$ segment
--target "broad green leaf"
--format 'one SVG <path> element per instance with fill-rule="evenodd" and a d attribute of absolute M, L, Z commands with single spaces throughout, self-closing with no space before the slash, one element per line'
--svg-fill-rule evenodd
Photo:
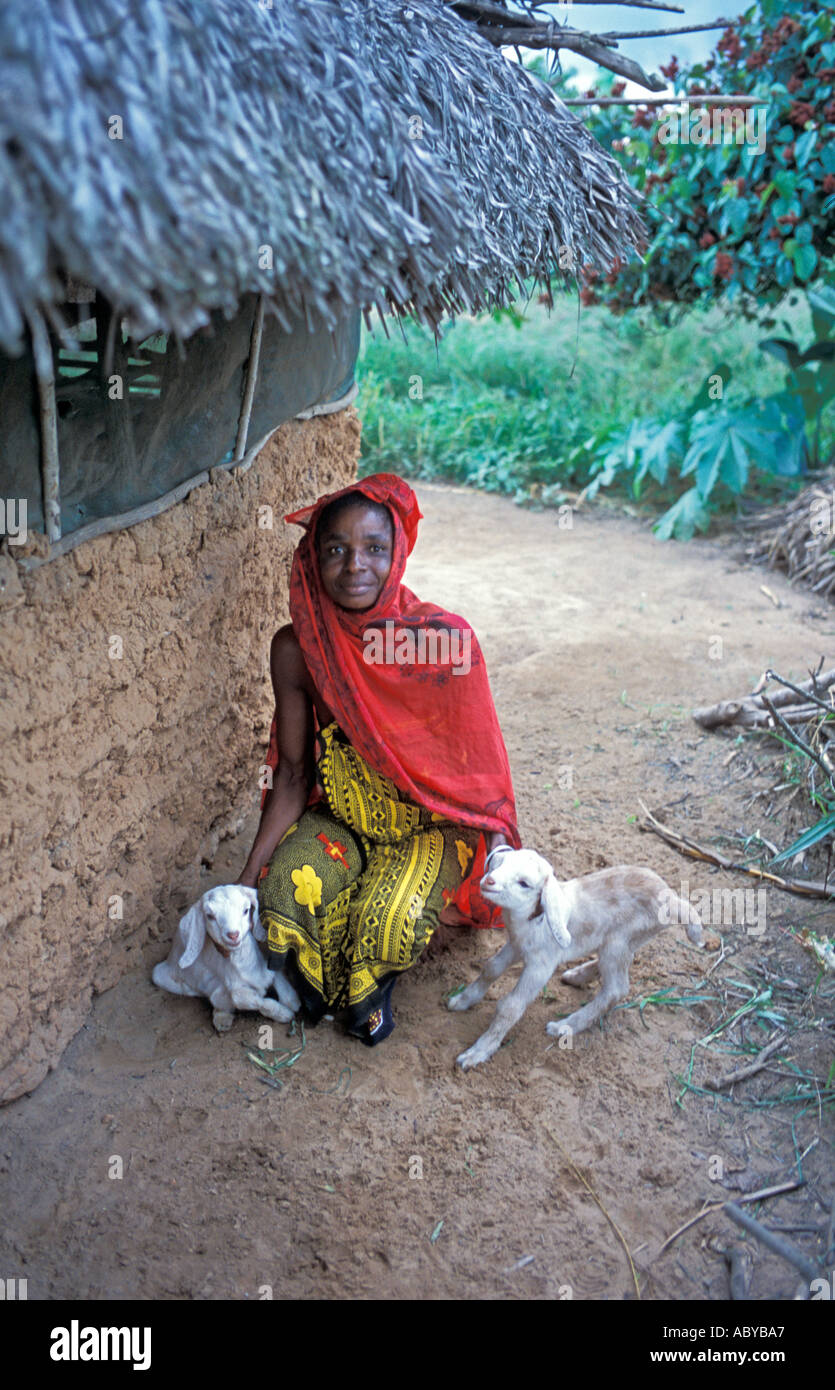
<path fill-rule="evenodd" d="M 790 199 L 796 187 L 797 181 L 797 175 L 790 170 L 786 169 L 782 169 L 775 172 L 772 182 L 783 199 Z"/>
<path fill-rule="evenodd" d="M 814 825 L 801 834 L 794 843 L 771 860 L 771 864 L 776 864 L 808 849 L 835 832 L 835 811 L 830 811 L 825 815 Z"/>
<path fill-rule="evenodd" d="M 824 286 L 816 290 L 810 290 L 807 296 L 812 315 L 813 325 L 816 340 L 823 340 L 829 338 L 835 331 L 835 289 L 828 286 Z"/>
<path fill-rule="evenodd" d="M 750 210 L 748 201 L 743 198 L 737 198 L 728 203 L 723 215 L 726 225 L 735 237 L 739 237 L 747 224 Z"/>
<path fill-rule="evenodd" d="M 697 488 L 693 487 L 683 494 L 672 507 L 668 509 L 655 525 L 653 529 L 657 538 L 663 540 L 674 538 L 685 540 L 691 539 L 696 529 L 706 530 L 709 523 L 709 513 Z"/>
<path fill-rule="evenodd" d="M 810 157 L 817 140 L 817 129 L 811 129 L 799 137 L 795 142 L 794 150 L 795 152 L 795 162 L 798 168 L 804 168 Z"/>
<path fill-rule="evenodd" d="M 765 466 L 770 469 L 773 443 L 767 432 L 763 430 L 756 414 L 750 410 L 725 411 L 719 412 L 700 412 L 694 419 L 690 437 L 690 445 L 681 470 L 682 476 L 695 471 L 697 488 L 701 497 L 707 500 L 719 477 L 733 491 L 738 493 L 744 487 L 750 467 L 767 458 Z"/>
<path fill-rule="evenodd" d="M 792 258 L 797 276 L 801 281 L 808 281 L 814 273 L 818 263 L 818 254 L 811 245 L 803 245 L 795 243 L 792 254 Z"/>
<path fill-rule="evenodd" d="M 762 350 L 775 357 L 793 370 L 802 362 L 802 356 L 796 344 L 791 339 L 783 339 L 773 338 L 760 341 L 759 345 Z"/>
<path fill-rule="evenodd" d="M 835 341 L 829 342 L 818 342 L 814 344 L 802 354 L 802 362 L 805 363 L 816 361 L 829 362 L 835 358 Z"/>
<path fill-rule="evenodd" d="M 657 428 L 646 441 L 641 452 L 640 462 L 635 481 L 637 486 L 648 472 L 662 485 L 666 482 L 671 462 L 682 454 L 683 432 L 681 422 L 672 420 Z"/>

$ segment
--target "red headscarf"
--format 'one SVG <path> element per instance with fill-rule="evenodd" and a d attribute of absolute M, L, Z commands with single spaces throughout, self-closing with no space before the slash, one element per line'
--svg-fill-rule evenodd
<path fill-rule="evenodd" d="M 467 621 L 437 606 L 422 602 L 401 582 L 408 556 L 413 548 L 421 515 L 414 491 L 394 474 L 380 474 L 361 480 L 285 517 L 286 521 L 307 528 L 294 554 L 290 584 L 290 609 L 293 627 L 314 685 L 354 747 L 371 766 L 391 780 L 409 799 L 458 823 L 504 834 L 515 847 L 520 844 L 509 764 L 479 644 Z M 376 603 L 370 610 L 348 611 L 332 601 L 322 585 L 317 556 L 317 523 L 325 506 L 352 492 L 389 509 L 394 527 L 393 564 Z M 482 836 L 469 876 L 454 899 L 460 910 L 486 926 L 498 917 L 476 889 L 483 870 L 485 843 Z M 439 652 L 421 648 L 421 634 L 434 629 L 447 644 L 446 660 L 429 663 L 425 658 Z M 422 658 L 397 662 L 398 642 L 401 654 L 422 650 Z M 378 660 L 370 662 L 375 642 Z"/>

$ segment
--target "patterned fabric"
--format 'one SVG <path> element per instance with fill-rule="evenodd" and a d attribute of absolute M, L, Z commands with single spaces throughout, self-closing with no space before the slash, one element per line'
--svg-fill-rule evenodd
<path fill-rule="evenodd" d="M 347 1008 L 349 1026 L 360 1026 L 380 1005 L 389 982 L 416 961 L 434 932 L 443 906 L 452 901 L 472 862 L 480 832 L 454 823 L 405 799 L 392 782 L 369 767 L 334 723 L 322 730 L 318 774 L 325 800 L 306 810 L 280 841 L 259 884 L 259 905 L 271 956 L 287 967 L 302 996 L 309 1019 L 315 1020 L 328 1010 Z"/>

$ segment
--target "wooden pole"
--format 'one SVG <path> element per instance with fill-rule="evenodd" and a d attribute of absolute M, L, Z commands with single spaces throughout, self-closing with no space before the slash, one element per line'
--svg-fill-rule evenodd
<path fill-rule="evenodd" d="M 696 108 L 707 105 L 723 105 L 734 104 L 739 106 L 758 105 L 767 105 L 769 99 L 747 95 L 685 94 L 669 97 L 637 97 L 633 98 L 617 97 L 561 99 L 566 106 L 596 106 L 600 107 L 621 106 L 677 106 L 685 102 Z"/>
<path fill-rule="evenodd" d="M 55 388 L 54 359 L 48 332 L 43 317 L 37 310 L 28 319 L 31 336 L 35 371 L 39 391 L 42 489 L 45 530 L 51 544 L 61 539 L 60 485 Z"/>
<path fill-rule="evenodd" d="M 246 444 L 258 372 L 264 320 L 264 296 L 259 296 L 251 334 L 250 351 L 235 450 L 235 463 L 243 458 L 246 451 Z"/>

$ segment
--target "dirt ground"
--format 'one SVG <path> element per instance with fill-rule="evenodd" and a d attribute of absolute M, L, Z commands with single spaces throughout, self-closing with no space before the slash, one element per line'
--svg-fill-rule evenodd
<path fill-rule="evenodd" d="M 545 1022 L 578 1006 L 578 993 L 554 979 L 488 1065 L 463 1075 L 453 1061 L 482 1031 L 505 980 L 470 1014 L 448 1013 L 443 996 L 475 974 L 502 934 L 450 929 L 448 943 L 403 978 L 394 996 L 397 1030 L 381 1047 L 368 1050 L 328 1021 L 306 1034 L 303 1050 L 274 1090 L 247 1057 L 264 1021 L 246 1014 L 224 1036 L 213 1033 L 207 1003 L 163 994 L 149 980 L 151 965 L 165 954 L 177 916 L 163 922 L 142 966 L 96 1000 L 87 1024 L 41 1087 L 3 1110 L 0 1146 L 1 1268 L 28 1278 L 29 1298 L 258 1299 L 266 1298 L 635 1299 L 693 1300 L 729 1297 L 727 1246 L 745 1247 L 751 1255 L 751 1299 L 793 1298 L 800 1276 L 717 1214 L 706 1217 L 661 1252 L 663 1242 L 703 1205 L 803 1177 L 806 1186 L 768 1201 L 757 1213 L 813 1257 L 824 1254 L 835 1188 L 831 1117 L 816 1082 L 796 1083 L 802 1099 L 775 1105 L 788 1073 L 776 1065 L 723 1097 L 702 1092 L 702 1082 L 736 1066 L 740 1034 L 726 1028 L 711 1047 L 695 1048 L 690 1092 L 683 1088 L 694 1044 L 774 976 L 796 990 L 794 1023 L 832 1015 L 812 959 L 788 933 L 792 926 L 831 930 L 831 910 L 769 890 L 765 922 L 707 923 L 726 955 L 697 951 L 674 926 L 639 954 L 632 971 L 632 1000 L 665 990 L 700 998 L 690 1005 L 620 1009 L 565 1051 L 545 1034 Z M 746 884 L 686 858 L 638 827 L 639 797 L 664 821 L 703 842 L 753 829 L 775 836 L 767 814 L 776 763 L 761 744 L 729 761 L 734 736 L 704 733 L 690 718 L 691 708 L 750 690 L 767 665 L 797 679 L 821 656 L 835 657 L 832 609 L 773 575 L 741 566 L 719 541 L 662 546 L 639 520 L 603 511 L 580 512 L 568 529 L 555 511 L 525 511 L 502 498 L 418 483 L 425 522 L 406 577 L 413 590 L 467 616 L 481 637 L 513 770 L 524 841 L 550 857 L 564 878 L 616 863 L 645 863 L 691 892 Z M 805 1076 L 827 1077 L 833 1033 L 810 1026 L 785 1053 Z M 258 820 L 254 813 L 241 836 L 224 842 L 205 874 L 205 887 L 238 875 Z M 277 1027 L 274 1046 L 300 1048 L 303 1039 Z M 746 1036 L 761 1048 L 768 1019 Z"/>

